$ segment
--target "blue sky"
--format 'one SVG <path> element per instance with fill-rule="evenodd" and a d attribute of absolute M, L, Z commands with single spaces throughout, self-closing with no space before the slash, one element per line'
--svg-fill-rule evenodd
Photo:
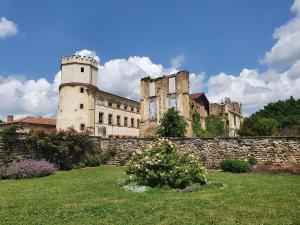
<path fill-rule="evenodd" d="M 44 88 L 44 96 L 36 96 L 40 91 L 29 95 L 23 91 L 17 90 L 11 96 L 18 96 L 16 103 L 32 96 L 36 99 L 40 98 L 44 101 L 55 99 L 53 79 L 59 70 L 60 57 L 84 49 L 95 51 L 101 60 L 103 81 L 109 81 L 110 77 L 122 77 L 122 74 L 135 82 L 141 77 L 128 72 L 133 64 L 145 72 L 155 76 L 160 72 L 167 72 L 173 69 L 185 69 L 194 74 L 196 90 L 206 92 L 212 101 L 216 101 L 228 94 L 233 99 L 245 102 L 245 110 L 248 114 L 258 109 L 268 102 L 287 97 L 286 95 L 270 96 L 270 93 L 276 91 L 277 84 L 269 84 L 275 80 L 274 76 L 280 76 L 291 69 L 300 59 L 300 49 L 295 49 L 295 41 L 286 48 L 293 46 L 296 51 L 289 59 L 278 59 L 273 50 L 281 39 L 286 39 L 289 32 L 285 31 L 276 37 L 276 29 L 283 26 L 287 26 L 286 30 L 291 30 L 298 35 L 299 1 L 285 0 L 247 0 L 239 1 L 233 0 L 181 1 L 177 0 L 161 1 L 140 1 L 136 0 L 126 1 L 119 0 L 103 1 L 64 1 L 60 0 L 44 1 L 30 1 L 0 0 L 0 17 L 12 22 L 16 26 L 17 32 L 0 38 L 0 87 L 4 90 L 12 79 L 19 81 L 19 90 L 31 80 L 36 88 L 47 86 L 46 83 L 40 84 L 42 78 L 50 84 L 50 93 Z M 33 103 L 35 111 L 22 107 L 0 106 L 0 116 L 8 113 L 53 115 L 55 106 L 45 111 L 36 109 L 41 100 L 37 100 Z M 104 85 L 103 89 L 132 98 L 137 98 L 138 90 L 133 93 L 128 93 L 131 88 L 121 90 L 115 85 Z M 227 91 L 225 85 L 216 91 L 216 86 L 224 83 L 229 84 L 233 90 L 236 86 L 243 85 L 243 91 L 235 96 L 236 91 Z M 161 65 L 163 69 L 148 70 L 149 65 L 154 66 Z M 120 74 L 116 74 L 116 68 L 127 70 Z M 289 93 L 299 97 L 299 89 Z M 257 96 L 249 96 L 249 92 L 263 93 Z M 253 100 L 263 98 L 259 104 L 254 104 Z M 289 22 L 297 19 L 294 26 L 290 26 Z M 146 63 L 144 57 L 152 61 Z M 267 60 L 267 53 L 271 55 Z M 135 56 L 139 58 L 128 59 Z"/>

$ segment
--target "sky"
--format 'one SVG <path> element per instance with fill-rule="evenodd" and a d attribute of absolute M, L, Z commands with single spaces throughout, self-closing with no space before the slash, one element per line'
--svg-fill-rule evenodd
<path fill-rule="evenodd" d="M 245 114 L 250 115 L 268 103 L 291 97 L 300 98 L 300 0 L 245 0 L 241 1 L 231 0 L 224 1 L 220 0 L 193 1 L 173 0 L 157 1 L 135 0 L 125 1 L 121 0 L 99 1 L 53 0 L 49 1 L 27 0 L 29 1 L 0 0 L 0 118 L 5 119 L 7 114 L 13 114 L 20 117 L 26 115 L 51 117 L 55 118 L 57 110 L 58 90 L 60 79 L 60 56 L 71 55 L 75 53 L 100 58 L 98 85 L 100 89 L 139 101 L 139 83 L 141 77 L 149 75 L 154 77 L 182 70 L 189 70 L 191 92 L 205 92 L 210 102 L 219 102 L 226 97 L 242 102 Z"/>

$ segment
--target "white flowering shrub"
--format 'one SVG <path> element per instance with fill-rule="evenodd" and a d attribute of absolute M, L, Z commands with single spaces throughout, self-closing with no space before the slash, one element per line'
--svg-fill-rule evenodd
<path fill-rule="evenodd" d="M 126 172 L 130 177 L 131 180 L 136 182 L 140 185 L 144 185 L 152 187 L 159 186 L 169 186 L 175 188 L 184 188 L 193 184 L 206 184 L 206 172 L 196 157 L 190 154 L 186 154 L 179 152 L 176 146 L 171 141 L 164 139 L 160 139 L 152 145 L 148 150 L 144 152 L 138 151 L 133 154 L 133 158 L 126 170 Z"/>

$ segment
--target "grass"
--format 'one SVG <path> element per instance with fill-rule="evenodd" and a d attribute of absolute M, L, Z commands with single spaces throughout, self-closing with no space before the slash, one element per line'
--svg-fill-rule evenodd
<path fill-rule="evenodd" d="M 205 186 L 202 191 L 186 193 L 178 190 L 162 189 L 153 189 L 145 193 L 138 193 L 126 192 L 117 183 L 118 179 L 124 177 L 124 169 L 120 167 L 101 166 L 96 168 L 88 168 L 63 172 L 58 172 L 55 176 L 25 180 L 8 180 L 0 181 L 0 224 L 50 224 L 133 224 L 200 224 L 222 225 L 233 224 L 268 224 L 277 225 L 300 224 L 300 176 L 284 175 L 254 174 L 209 173 L 209 179 L 212 183 Z"/>

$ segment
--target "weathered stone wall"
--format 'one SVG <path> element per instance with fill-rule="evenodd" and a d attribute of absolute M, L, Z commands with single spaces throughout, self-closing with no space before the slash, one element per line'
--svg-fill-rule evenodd
<path fill-rule="evenodd" d="M 24 137 L 20 135 L 18 138 L 16 138 L 13 144 L 10 149 L 6 150 L 5 148 L 4 150 L 4 144 L 1 139 L 0 142 L 0 168 L 3 166 L 8 165 L 15 160 L 22 159 L 33 159 L 40 158 L 40 154 L 36 150 L 26 147 L 25 137 L 24 139 Z"/>
<path fill-rule="evenodd" d="M 176 143 L 181 151 L 192 153 L 201 159 L 206 167 L 217 167 L 221 161 L 226 158 L 232 158 L 246 160 L 252 156 L 256 158 L 259 164 L 282 165 L 293 163 L 300 163 L 300 137 L 257 137 L 253 138 L 207 138 L 203 139 L 195 138 L 172 138 L 171 140 Z M 98 154 L 111 149 L 116 149 L 117 153 L 114 159 L 109 162 L 112 164 L 116 164 L 130 159 L 133 152 L 137 150 L 146 150 L 153 141 L 153 139 L 143 139 L 135 138 L 127 139 L 105 138 L 92 137 L 94 152 Z M 1 139 L 0 142 L 0 167 L 19 158 L 39 158 L 39 153 L 35 150 L 26 148 L 24 138 L 21 137 L 15 141 L 13 148 L 7 152 L 3 149 Z"/>
<path fill-rule="evenodd" d="M 226 158 L 232 158 L 246 160 L 252 156 L 256 158 L 259 164 L 282 165 L 293 163 L 300 163 L 300 137 L 258 137 L 254 138 L 208 138 L 202 139 L 196 138 L 172 139 L 182 151 L 192 153 L 194 154 L 202 160 L 205 166 L 210 167 L 217 167 L 221 161 Z M 118 153 L 111 163 L 116 163 L 121 160 L 130 159 L 132 153 L 138 149 L 142 150 L 146 149 L 152 143 L 153 139 L 99 139 L 95 138 L 92 140 L 96 143 L 102 143 L 100 144 L 96 145 L 102 149 L 99 151 L 105 151 L 109 149 L 116 149 Z"/>

